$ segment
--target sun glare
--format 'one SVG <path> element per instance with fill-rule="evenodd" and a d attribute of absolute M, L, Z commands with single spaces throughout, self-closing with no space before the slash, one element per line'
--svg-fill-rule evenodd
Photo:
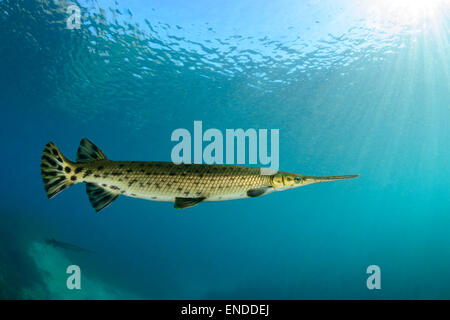
<path fill-rule="evenodd" d="M 445 0 L 373 0 L 368 5 L 369 10 L 373 17 L 379 19 L 402 25 L 413 25 L 421 23 L 434 18 L 440 14 L 443 9 L 449 10 L 448 1 L 446 5 Z"/>

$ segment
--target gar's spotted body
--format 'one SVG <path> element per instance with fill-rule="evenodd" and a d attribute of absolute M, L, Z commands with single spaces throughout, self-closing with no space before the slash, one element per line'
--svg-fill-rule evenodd
<path fill-rule="evenodd" d="M 354 175 L 327 177 L 317 177 L 281 172 L 270 175 L 264 174 L 259 168 L 227 165 L 177 164 L 166 162 L 111 161 L 106 158 L 102 151 L 87 139 L 82 139 L 78 150 L 76 162 L 72 162 L 65 158 L 55 145 L 51 142 L 47 144 L 42 156 L 41 171 L 48 197 L 51 198 L 69 186 L 82 182 L 86 183 L 86 187 L 89 198 L 95 210 L 99 211 L 109 205 L 120 195 L 158 201 L 175 202 L 175 208 L 184 208 L 193 206 L 203 201 L 220 201 L 256 197 L 275 191 L 279 191 L 318 182 L 338 180 L 353 178 L 359 175 Z"/>

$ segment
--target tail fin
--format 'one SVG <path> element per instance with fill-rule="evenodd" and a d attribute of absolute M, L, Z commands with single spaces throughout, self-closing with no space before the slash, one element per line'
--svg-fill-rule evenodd
<path fill-rule="evenodd" d="M 49 142 L 44 149 L 42 158 L 41 159 L 41 176 L 42 176 L 46 192 L 49 199 L 51 198 L 68 187 L 74 184 L 74 182 L 70 180 L 70 174 L 74 169 L 73 163 L 63 156 L 54 143 Z"/>
<path fill-rule="evenodd" d="M 84 169 L 83 166 L 92 161 L 108 160 L 100 149 L 87 139 L 83 138 L 80 143 L 77 154 L 77 161 L 73 163 L 63 156 L 54 143 L 50 142 L 45 147 L 41 161 L 41 173 L 47 194 L 49 199 L 70 186 L 78 182 L 84 182 L 79 176 Z M 86 182 L 86 188 L 89 199 L 93 207 L 97 212 L 105 208 L 113 202 L 119 195 L 105 189 L 94 183 Z"/>

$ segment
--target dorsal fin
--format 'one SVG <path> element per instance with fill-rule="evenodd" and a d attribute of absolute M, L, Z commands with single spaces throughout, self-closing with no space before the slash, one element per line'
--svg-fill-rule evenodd
<path fill-rule="evenodd" d="M 77 153 L 76 161 L 78 162 L 82 162 L 83 163 L 98 160 L 105 160 L 107 159 L 105 155 L 103 153 L 97 146 L 87 139 L 83 138 L 80 143 Z"/>
<path fill-rule="evenodd" d="M 86 189 L 88 196 L 89 199 L 92 205 L 96 212 L 98 212 L 103 209 L 110 205 L 118 196 L 118 195 L 111 192 L 101 187 L 94 183 L 86 183 Z"/>

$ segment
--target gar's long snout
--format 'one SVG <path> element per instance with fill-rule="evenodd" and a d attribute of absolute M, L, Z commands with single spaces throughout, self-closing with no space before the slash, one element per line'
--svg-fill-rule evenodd
<path fill-rule="evenodd" d="M 311 183 L 324 182 L 333 181 L 350 179 L 359 177 L 361 175 L 357 174 L 354 174 L 356 175 L 350 175 L 330 176 L 305 176 L 304 179 L 309 182 Z"/>

